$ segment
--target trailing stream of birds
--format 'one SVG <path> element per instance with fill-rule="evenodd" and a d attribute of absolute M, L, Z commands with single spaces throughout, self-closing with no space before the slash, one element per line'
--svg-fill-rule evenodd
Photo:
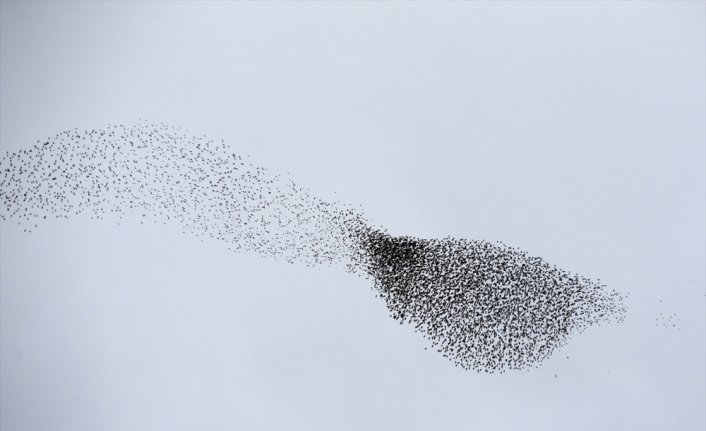
<path fill-rule="evenodd" d="M 424 239 L 411 236 L 392 236 L 366 219 L 362 212 L 346 204 L 326 202 L 291 181 L 234 154 L 223 144 L 174 126 L 141 121 L 131 126 L 115 125 L 93 130 L 69 130 L 39 142 L 31 148 L 2 154 L 0 161 L 0 216 L 4 222 L 16 222 L 31 232 L 46 218 L 68 218 L 81 213 L 95 218 L 114 217 L 144 218 L 160 223 L 178 224 L 187 233 L 224 242 L 233 251 L 249 252 L 312 266 L 327 265 L 341 268 L 371 281 L 377 296 L 384 300 L 393 318 L 413 326 L 439 353 L 464 369 L 490 373 L 537 367 L 569 338 L 592 325 L 623 320 L 625 313 L 622 295 L 597 281 L 567 272 L 515 248 L 500 243 L 452 238 Z"/>

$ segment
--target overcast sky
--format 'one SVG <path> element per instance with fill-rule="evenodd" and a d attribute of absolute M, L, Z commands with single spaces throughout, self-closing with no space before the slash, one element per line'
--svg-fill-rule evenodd
<path fill-rule="evenodd" d="M 291 177 L 321 196 L 358 205 L 369 218 L 394 234 L 500 240 L 629 295 L 626 322 L 587 329 L 535 370 L 492 375 L 462 371 L 427 347 L 428 341 L 393 320 L 366 281 L 337 270 L 319 270 L 227 251 L 224 245 L 183 235 L 177 225 L 160 227 L 77 218 L 46 223 L 29 235 L 12 223 L 0 224 L 0 427 L 4 430 L 438 430 L 666 430 L 703 430 L 706 425 L 705 207 L 705 2 L 386 2 L 234 3 L 58 2 L 2 2 L 0 8 L 0 148 L 12 152 L 69 128 L 95 128 L 145 119 L 177 125 L 224 141 L 236 153 L 250 155 L 256 163 Z M 677 328 L 657 326 L 659 315 L 677 313 Z"/>

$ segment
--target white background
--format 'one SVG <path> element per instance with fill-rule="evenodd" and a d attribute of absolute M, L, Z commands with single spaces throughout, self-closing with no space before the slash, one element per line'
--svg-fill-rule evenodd
<path fill-rule="evenodd" d="M 534 371 L 489 375 L 461 371 L 430 349 L 423 338 L 392 320 L 366 281 L 336 270 L 317 270 L 227 251 L 225 245 L 181 235 L 180 228 L 76 219 L 46 222 L 30 235 L 9 221 L 0 225 L 0 427 L 4 430 L 215 430 L 219 429 L 384 430 L 478 429 L 483 430 L 703 430 L 706 424 L 704 248 L 705 37 L 704 2 L 564 2 L 371 3 L 3 2 L 0 9 L 0 147 L 11 152 L 70 128 L 98 128 L 110 123 L 134 123 L 139 117 L 172 124 L 225 141 L 233 151 L 277 172 L 284 172 L 319 195 L 361 206 L 369 218 L 394 234 L 499 240 L 629 294 L 626 323 L 590 328 Z M 656 326 L 660 313 L 678 315 L 677 328 Z"/>

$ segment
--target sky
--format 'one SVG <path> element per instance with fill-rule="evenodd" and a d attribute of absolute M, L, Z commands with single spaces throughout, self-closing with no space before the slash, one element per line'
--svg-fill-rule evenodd
<path fill-rule="evenodd" d="M 351 203 L 392 234 L 502 241 L 563 268 L 599 280 L 628 297 L 626 322 L 588 328 L 534 370 L 489 375 L 461 370 L 429 348 L 427 340 L 392 319 L 368 281 L 339 270 L 307 267 L 228 251 L 224 245 L 182 234 L 178 226 L 148 226 L 135 221 L 90 220 L 86 217 L 48 221 L 29 234 L 11 222 L 0 223 L 0 428 L 9 430 L 368 429 L 405 430 L 456 429 L 523 430 L 702 430 L 706 425 L 706 151 L 706 10 L 704 2 L 263 2 L 56 2 L 0 2 L 0 151 L 17 151 L 66 129 L 135 123 L 140 118 L 186 127 L 196 135 L 208 135 L 275 172 L 285 173 L 323 198 Z M 676 327 L 663 327 L 660 315 L 673 315 Z"/>

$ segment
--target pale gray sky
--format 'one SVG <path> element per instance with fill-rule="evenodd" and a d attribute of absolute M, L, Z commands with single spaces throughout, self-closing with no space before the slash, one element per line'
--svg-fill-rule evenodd
<path fill-rule="evenodd" d="M 564 2 L 333 3 L 3 2 L 0 7 L 0 148 L 12 152 L 70 127 L 91 128 L 143 118 L 170 123 L 225 141 L 234 150 L 275 171 L 285 172 L 320 195 L 361 206 L 369 218 L 396 234 L 500 240 L 629 294 L 627 322 L 588 329 L 533 372 L 481 375 L 456 369 L 408 327 L 395 323 L 365 281 L 335 270 L 317 270 L 226 251 L 223 245 L 182 235 L 180 228 L 76 219 L 48 222 L 30 235 L 8 222 L 0 225 L 0 427 L 4 430 L 176 430 L 180 429 L 423 430 L 437 429 L 540 430 L 703 430 L 706 425 L 705 226 L 705 2 Z M 678 330 L 655 326 L 659 313 L 678 313 Z"/>

